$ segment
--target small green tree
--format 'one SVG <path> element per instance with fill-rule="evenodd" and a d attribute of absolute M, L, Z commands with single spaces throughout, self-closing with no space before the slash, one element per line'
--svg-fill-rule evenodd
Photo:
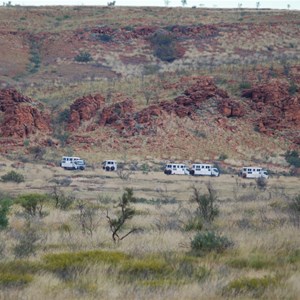
<path fill-rule="evenodd" d="M 17 199 L 16 203 L 20 204 L 22 208 L 23 207 L 26 214 L 32 217 L 36 216 L 43 217 L 46 215 L 44 211 L 43 213 L 43 208 L 45 203 L 47 199 L 46 195 L 31 193 L 33 194 L 28 194 L 22 195 Z"/>
<path fill-rule="evenodd" d="M 109 216 L 108 211 L 107 212 L 106 217 L 107 217 L 111 232 L 112 232 L 112 238 L 114 242 L 117 242 L 124 239 L 126 237 L 132 233 L 138 230 L 137 228 L 133 228 L 126 233 L 125 235 L 121 236 L 119 235 L 121 230 L 124 228 L 125 223 L 129 220 L 134 216 L 135 212 L 134 208 L 130 207 L 130 203 L 135 202 L 135 199 L 133 195 L 133 189 L 131 188 L 125 188 L 125 191 L 120 199 L 119 204 L 118 202 L 117 208 L 120 208 L 120 210 L 117 214 L 117 216 L 113 218 Z"/>

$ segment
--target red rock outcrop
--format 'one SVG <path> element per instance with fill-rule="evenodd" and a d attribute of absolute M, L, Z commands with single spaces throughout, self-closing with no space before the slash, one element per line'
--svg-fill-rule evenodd
<path fill-rule="evenodd" d="M 50 119 L 49 114 L 41 111 L 43 107 L 42 105 L 23 95 L 14 89 L 10 88 L 11 89 L 4 89 L 0 91 L 0 110 L 3 114 L 3 120 L 0 125 L 0 133 L 2 137 L 7 137 L 24 138 L 29 136 L 38 132 L 48 133 L 51 132 Z"/>
<path fill-rule="evenodd" d="M 79 128 L 81 124 L 83 121 L 87 121 L 94 117 L 100 109 L 102 105 L 104 105 L 105 101 L 104 97 L 103 97 L 99 94 L 95 94 L 97 95 L 90 95 L 77 99 L 70 107 L 70 115 L 68 123 L 68 130 L 70 131 L 74 131 L 78 128 Z"/>
<path fill-rule="evenodd" d="M 298 140 L 300 132 L 300 96 L 298 92 L 291 96 L 289 90 L 290 85 L 288 83 L 277 80 L 273 80 L 267 83 L 260 84 L 251 89 L 244 90 L 241 96 L 249 98 L 253 101 L 250 104 L 251 108 L 261 113 L 261 117 L 258 118 L 257 122 L 257 126 L 260 132 L 270 135 L 274 134 L 277 131 L 288 130 L 290 131 L 289 135 L 292 140 Z"/>
<path fill-rule="evenodd" d="M 218 106 L 219 112 L 223 115 L 227 117 L 240 117 L 244 116 L 245 112 L 244 108 L 242 107 L 240 103 L 232 100 L 226 99 L 225 99 L 221 101 Z"/>
<path fill-rule="evenodd" d="M 157 104 L 152 105 L 140 111 L 135 112 L 132 100 L 127 100 L 112 105 L 103 109 L 100 115 L 99 126 L 109 126 L 115 128 L 120 135 L 124 136 L 131 136 L 139 134 L 146 135 L 151 135 L 155 134 L 158 126 L 161 126 L 165 114 L 174 114 L 181 118 L 195 116 L 198 109 L 201 109 L 201 104 L 211 98 L 214 98 L 220 101 L 228 98 L 227 92 L 220 89 L 215 85 L 212 78 L 203 76 L 198 78 L 194 84 L 189 88 L 185 90 L 184 95 L 175 98 L 174 101 L 163 101 Z M 242 109 L 236 105 L 232 105 L 232 113 L 239 117 L 242 113 Z"/>

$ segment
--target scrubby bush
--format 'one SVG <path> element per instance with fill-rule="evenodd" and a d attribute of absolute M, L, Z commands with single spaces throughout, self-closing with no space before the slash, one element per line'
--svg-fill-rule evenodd
<path fill-rule="evenodd" d="M 101 40 L 103 42 L 108 42 L 112 41 L 112 36 L 111 36 L 107 34 L 103 34 L 99 35 L 99 40 Z"/>
<path fill-rule="evenodd" d="M 42 238 L 37 229 L 33 227 L 28 223 L 24 229 L 22 231 L 15 234 L 15 238 L 16 238 L 18 242 L 13 249 L 13 250 L 15 257 L 20 258 L 29 257 L 27 256 L 35 255 L 37 248 L 37 242 L 41 240 Z"/>
<path fill-rule="evenodd" d="M 285 158 L 288 163 L 293 166 L 298 167 L 296 168 L 300 167 L 300 160 L 299 153 L 295 150 L 291 151 L 287 151 L 285 154 Z"/>
<path fill-rule="evenodd" d="M 222 252 L 228 248 L 232 246 L 232 242 L 227 238 L 219 235 L 214 232 L 210 231 L 206 231 L 208 232 L 201 232 L 197 233 L 193 240 L 191 241 L 191 245 L 192 253 L 196 255 L 202 255 L 213 251 L 218 253 Z"/>
<path fill-rule="evenodd" d="M 80 62 L 88 62 L 92 60 L 92 57 L 90 53 L 86 52 L 82 52 L 80 53 L 76 56 L 75 57 L 75 61 Z"/>
<path fill-rule="evenodd" d="M 150 41 L 152 44 L 154 48 L 154 55 L 163 61 L 168 62 L 172 62 L 179 57 L 178 56 L 176 49 L 175 39 L 170 33 L 160 32 L 156 32 L 150 37 Z"/>
<path fill-rule="evenodd" d="M 1 198 L 0 196 L 0 230 L 6 228 L 8 225 L 8 216 L 7 216 L 9 212 L 10 208 L 12 204 L 12 200 L 8 198 Z"/>
<path fill-rule="evenodd" d="M 267 182 L 268 183 L 266 178 L 260 177 L 256 179 L 256 185 L 259 189 L 264 190 L 265 190 L 267 186 Z"/>
<path fill-rule="evenodd" d="M 25 181 L 25 177 L 21 174 L 18 173 L 14 171 L 11 171 L 6 174 L 2 176 L 1 177 L 2 181 L 5 182 L 13 182 L 20 183 Z"/>
<path fill-rule="evenodd" d="M 193 193 L 190 199 L 191 202 L 195 202 L 198 205 L 196 215 L 200 218 L 208 222 L 212 222 L 214 219 L 219 213 L 219 211 L 216 203 L 218 199 L 217 200 L 216 192 L 210 183 L 207 184 L 208 194 L 201 194 L 201 191 L 194 186 L 192 188 Z"/>
<path fill-rule="evenodd" d="M 16 203 L 21 205 L 22 208 L 24 208 L 24 212 L 30 216 L 32 217 L 36 216 L 43 217 L 47 214 L 43 212 L 43 208 L 45 204 L 48 199 L 47 195 L 40 194 L 36 194 L 32 193 L 33 194 L 25 194 L 20 196 L 16 201 Z"/>
<path fill-rule="evenodd" d="M 65 195 L 65 194 L 58 186 L 54 186 L 51 193 L 50 194 L 51 199 L 54 201 L 55 208 L 61 209 L 62 210 L 66 210 L 74 203 L 75 199 L 75 197 L 71 195 Z"/>

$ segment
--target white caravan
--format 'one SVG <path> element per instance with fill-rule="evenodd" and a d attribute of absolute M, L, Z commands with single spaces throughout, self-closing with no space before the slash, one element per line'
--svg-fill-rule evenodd
<path fill-rule="evenodd" d="M 189 171 L 186 165 L 184 164 L 168 164 L 165 166 L 164 173 L 167 175 L 189 175 Z"/>
<path fill-rule="evenodd" d="M 107 160 L 102 162 L 102 166 L 103 170 L 110 171 L 116 171 L 117 169 L 117 162 L 114 160 Z"/>
<path fill-rule="evenodd" d="M 266 180 L 269 176 L 267 170 L 263 169 L 260 167 L 243 167 L 241 171 L 241 176 L 244 178 L 261 178 L 259 177 L 266 178 Z"/>
<path fill-rule="evenodd" d="M 218 177 L 220 174 L 219 170 L 216 168 L 212 166 L 214 165 L 208 164 L 193 164 L 191 169 L 190 170 L 190 174 L 196 176 L 214 176 Z"/>
<path fill-rule="evenodd" d="M 75 157 L 63 156 L 61 162 L 60 161 L 60 166 L 65 169 L 78 170 L 78 169 L 83 170 L 84 170 L 86 166 L 84 160 L 83 160 L 79 157 Z"/>

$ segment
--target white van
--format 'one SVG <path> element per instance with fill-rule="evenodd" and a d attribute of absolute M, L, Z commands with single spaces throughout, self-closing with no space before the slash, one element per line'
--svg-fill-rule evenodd
<path fill-rule="evenodd" d="M 243 167 L 240 174 L 241 174 L 241 177 L 246 178 L 261 178 L 259 177 L 266 178 L 266 180 L 269 176 L 267 170 L 264 169 L 260 167 Z"/>
<path fill-rule="evenodd" d="M 189 175 L 189 171 L 186 165 L 184 164 L 168 164 L 165 166 L 164 173 L 167 175 Z"/>
<path fill-rule="evenodd" d="M 60 161 L 60 166 L 65 169 L 74 170 L 84 170 L 86 166 L 84 160 L 83 160 L 79 157 L 75 157 L 63 156 L 61 162 Z"/>
<path fill-rule="evenodd" d="M 197 164 L 193 164 L 191 169 L 190 170 L 190 174 L 196 176 L 214 176 L 218 177 L 220 174 L 219 170 L 216 168 L 212 166 L 214 165 L 208 164 L 200 164 L 195 163 Z"/>
<path fill-rule="evenodd" d="M 114 160 L 106 160 L 102 162 L 102 166 L 103 170 L 110 171 L 116 171 L 117 169 L 117 162 Z"/>

